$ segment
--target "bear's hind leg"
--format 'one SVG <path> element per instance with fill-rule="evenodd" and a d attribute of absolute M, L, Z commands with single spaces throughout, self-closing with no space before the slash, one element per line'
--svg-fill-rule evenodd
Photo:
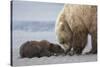
<path fill-rule="evenodd" d="M 80 35 L 75 36 L 75 40 L 73 44 L 73 48 L 74 54 L 81 55 L 83 50 L 85 47 L 87 43 L 87 35 L 89 34 L 83 32 L 79 34 L 82 34 Z"/>
<path fill-rule="evenodd" d="M 92 35 L 92 49 L 88 52 L 85 54 L 97 54 L 97 34 L 95 33 L 93 34 Z"/>

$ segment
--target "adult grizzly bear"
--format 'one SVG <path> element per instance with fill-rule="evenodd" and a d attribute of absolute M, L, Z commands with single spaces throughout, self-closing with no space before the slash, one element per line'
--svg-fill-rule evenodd
<path fill-rule="evenodd" d="M 23 44 L 20 48 L 20 55 L 22 58 L 26 57 L 30 58 L 35 57 L 40 57 L 46 56 L 50 57 L 48 56 L 54 55 L 60 53 L 64 53 L 64 50 L 58 45 L 56 45 L 45 40 L 41 40 L 43 41 L 28 41 Z"/>
<path fill-rule="evenodd" d="M 81 54 L 83 49 L 85 48 L 87 41 L 87 37 L 89 33 L 92 37 L 92 48 L 88 53 L 88 54 L 92 53 L 93 54 L 97 53 L 97 7 L 94 5 L 74 5 L 66 4 L 60 13 L 57 19 L 55 29 L 58 41 L 65 50 L 67 54 L 72 49 L 73 49 L 73 53 L 77 54 Z"/>

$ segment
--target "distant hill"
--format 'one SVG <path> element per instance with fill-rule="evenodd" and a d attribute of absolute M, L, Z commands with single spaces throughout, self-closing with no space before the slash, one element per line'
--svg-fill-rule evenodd
<path fill-rule="evenodd" d="M 28 21 L 16 21 L 11 24 L 13 24 L 13 28 L 12 26 L 13 30 L 17 30 L 30 31 L 34 32 L 39 31 L 54 31 L 55 23 L 55 21 L 49 21 L 51 22 L 45 21 L 30 21 L 32 22 Z"/>

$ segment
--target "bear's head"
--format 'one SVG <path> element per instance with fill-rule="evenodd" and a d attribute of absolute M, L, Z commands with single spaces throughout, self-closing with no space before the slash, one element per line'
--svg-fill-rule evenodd
<path fill-rule="evenodd" d="M 57 32 L 57 38 L 59 43 L 66 53 L 68 53 L 70 50 L 72 46 L 72 41 L 73 33 L 70 28 L 68 24 L 67 25 L 67 21 L 60 23 L 59 26 L 59 30 Z"/>

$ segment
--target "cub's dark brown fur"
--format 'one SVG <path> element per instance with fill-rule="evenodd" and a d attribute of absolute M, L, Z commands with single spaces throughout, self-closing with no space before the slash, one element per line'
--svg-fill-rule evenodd
<path fill-rule="evenodd" d="M 55 54 L 57 55 L 59 53 L 64 53 L 64 50 L 58 45 L 56 45 L 45 40 L 41 40 L 43 41 L 28 41 L 21 46 L 20 49 L 20 55 L 22 58 L 25 57 L 31 58 L 34 57 L 39 57 L 48 56 L 48 57 Z"/>

